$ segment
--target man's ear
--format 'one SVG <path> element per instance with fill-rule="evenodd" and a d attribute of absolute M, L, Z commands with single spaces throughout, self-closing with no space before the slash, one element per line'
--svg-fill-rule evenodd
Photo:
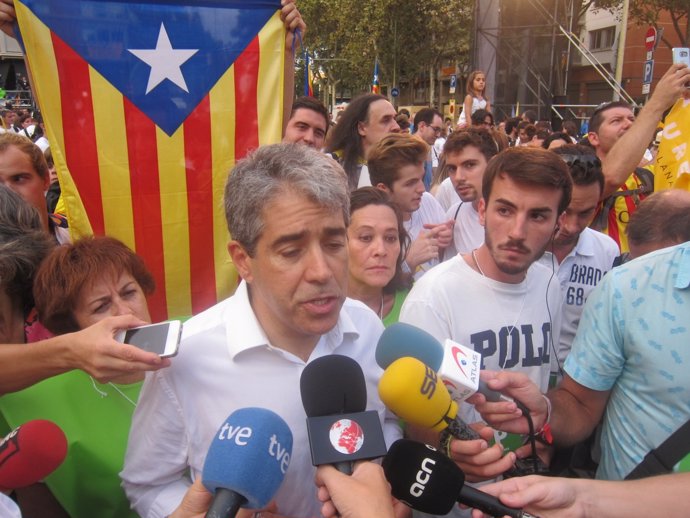
<path fill-rule="evenodd" d="M 482 226 L 485 226 L 486 207 L 486 203 L 483 197 L 481 199 L 480 197 L 478 204 L 478 209 L 477 207 L 479 217 L 479 221 Z"/>
<path fill-rule="evenodd" d="M 227 246 L 228 251 L 232 261 L 238 273 L 242 279 L 249 283 L 251 283 L 253 279 L 252 270 L 252 259 L 242 245 L 238 242 L 232 239 Z"/>
<path fill-rule="evenodd" d="M 597 133 L 595 132 L 589 132 L 587 136 L 588 139 L 591 145 L 595 147 L 599 145 L 599 138 Z"/>
<path fill-rule="evenodd" d="M 375 187 L 378 189 L 383 191 L 389 194 L 392 192 L 388 186 L 387 187 L 384 183 L 378 182 Z"/>

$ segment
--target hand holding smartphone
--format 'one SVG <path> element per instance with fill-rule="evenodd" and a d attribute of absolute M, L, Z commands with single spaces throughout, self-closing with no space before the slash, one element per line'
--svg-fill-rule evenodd
<path fill-rule="evenodd" d="M 181 336 L 182 324 L 180 320 L 171 321 L 154 324 L 118 331 L 115 336 L 116 341 L 133 345 L 147 351 L 156 353 L 163 358 L 176 356 Z"/>
<path fill-rule="evenodd" d="M 672 50 L 673 60 L 673 64 L 683 63 L 690 67 L 690 48 L 673 48 Z M 690 83 L 686 83 L 686 88 L 690 88 Z"/>

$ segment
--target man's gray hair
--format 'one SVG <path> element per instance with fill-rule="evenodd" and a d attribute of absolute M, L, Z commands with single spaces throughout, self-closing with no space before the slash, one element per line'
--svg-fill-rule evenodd
<path fill-rule="evenodd" d="M 225 211 L 228 228 L 233 239 L 240 243 L 252 258 L 256 251 L 256 244 L 264 229 L 263 210 L 273 198 L 288 191 L 305 197 L 315 203 L 329 209 L 342 212 L 345 226 L 349 225 L 349 193 L 346 176 L 342 168 L 335 160 L 309 147 L 297 144 L 275 144 L 259 148 L 248 157 L 238 162 L 230 174 L 225 187 Z"/>

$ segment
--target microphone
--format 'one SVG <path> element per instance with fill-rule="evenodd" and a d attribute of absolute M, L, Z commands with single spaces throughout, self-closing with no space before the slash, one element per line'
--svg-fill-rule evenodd
<path fill-rule="evenodd" d="M 507 401 L 513 400 L 491 389 L 479 377 L 481 361 L 481 355 L 471 349 L 449 339 L 445 340 L 443 345 L 433 336 L 427 332 L 415 326 L 403 323 L 394 323 L 384 331 L 377 345 L 376 354 L 376 361 L 384 370 L 394 361 L 403 357 L 414 357 L 437 372 L 453 399 L 458 402 L 464 401 L 479 390 L 490 402 Z"/>
<path fill-rule="evenodd" d="M 205 518 L 225 518 L 234 517 L 240 507 L 259 509 L 265 507 L 273 497 L 282 483 L 290 462 L 293 440 L 291 431 L 283 419 L 269 409 L 249 407 L 236 410 L 221 425 L 211 444 L 206 457 L 202 474 L 202 481 L 207 490 L 215 495 Z"/>
<path fill-rule="evenodd" d="M 472 440 L 480 438 L 479 434 L 471 428 L 458 417 L 458 403 L 452 400 L 448 391 L 434 371 L 415 358 L 405 357 L 393 362 L 384 372 L 379 382 L 378 389 L 381 400 L 398 416 L 409 423 L 441 432 L 440 443 L 445 452 L 449 452 L 450 441 L 452 437 L 464 440 Z"/>
<path fill-rule="evenodd" d="M 392 495 L 417 511 L 437 515 L 446 515 L 451 511 L 456 502 L 475 508 L 495 517 L 528 518 L 536 518 L 523 510 L 509 507 L 503 504 L 495 497 L 465 484 L 463 471 L 449 459 L 430 446 L 406 439 L 400 439 L 392 445 L 382 464 L 385 475 L 391 485 Z"/>
<path fill-rule="evenodd" d="M 352 474 L 352 461 L 372 459 L 385 455 L 386 447 L 378 413 L 374 411 L 365 411 L 367 399 L 366 385 L 362 369 L 356 361 L 346 356 L 338 355 L 327 355 L 308 363 L 302 373 L 300 380 L 300 388 L 303 405 L 307 416 L 307 428 L 313 465 L 333 464 L 341 473 Z"/>
<path fill-rule="evenodd" d="M 25 423 L 11 431 L 0 443 L 0 490 L 13 490 L 31 485 L 41 480 L 58 468 L 65 458 L 67 453 L 67 440 L 62 430 L 53 421 L 43 420 L 33 420 Z"/>

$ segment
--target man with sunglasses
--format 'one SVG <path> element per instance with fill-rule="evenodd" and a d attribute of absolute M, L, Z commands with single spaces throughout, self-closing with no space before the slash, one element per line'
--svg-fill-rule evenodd
<path fill-rule="evenodd" d="M 415 134 L 430 146 L 429 155 L 424 163 L 424 168 L 425 172 L 423 181 L 426 191 L 429 191 L 433 175 L 432 168 L 432 160 L 433 146 L 437 138 L 441 135 L 443 123 L 442 115 L 436 110 L 432 108 L 423 108 L 415 114 L 414 121 L 414 126 L 416 130 Z"/>
<path fill-rule="evenodd" d="M 588 138 L 602 164 L 605 182 L 601 198 L 601 205 L 595 218 L 592 227 L 609 235 L 617 242 L 622 253 L 628 252 L 628 245 L 625 231 L 630 215 L 635 211 L 641 200 L 653 190 L 653 176 L 649 171 L 637 168 L 648 145 L 653 139 L 657 126 L 665 111 L 669 108 L 682 96 L 690 97 L 690 91 L 684 86 L 690 79 L 690 70 L 685 64 L 673 64 L 659 81 L 653 93 L 636 118 L 631 106 L 623 101 L 605 103 L 596 108 L 589 122 L 589 131 Z"/>
<path fill-rule="evenodd" d="M 554 272 L 558 279 L 563 297 L 561 334 L 556 353 L 551 355 L 551 365 L 552 377 L 560 375 L 561 368 L 571 347 L 585 303 L 590 293 L 601 279 L 612 267 L 619 254 L 617 243 L 607 235 L 588 228 L 598 207 L 598 201 L 604 186 L 604 178 L 599 160 L 586 145 L 568 144 L 552 150 L 566 162 L 569 168 L 573 182 L 573 188 L 570 203 L 560 216 L 556 233 L 547 250 L 540 259 L 541 263 Z"/>

